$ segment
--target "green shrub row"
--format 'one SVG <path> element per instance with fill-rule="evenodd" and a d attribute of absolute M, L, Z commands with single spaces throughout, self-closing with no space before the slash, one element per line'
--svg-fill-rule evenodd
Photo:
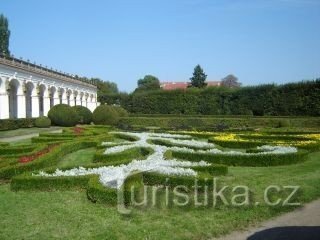
<path fill-rule="evenodd" d="M 37 146 L 35 145 L 22 145 L 18 146 L 8 146 L 4 147 L 0 146 L 0 156 L 3 155 L 7 155 L 23 153 L 28 153 L 33 151 Z"/>
<path fill-rule="evenodd" d="M 54 177 L 34 176 L 30 173 L 26 173 L 18 176 L 13 177 L 11 181 L 11 190 L 16 191 L 27 191 L 25 190 L 32 191 L 44 191 L 65 190 L 71 190 L 86 189 L 89 181 L 92 175 L 79 176 L 64 176 Z"/>
<path fill-rule="evenodd" d="M 116 166 L 118 165 L 130 163 L 133 159 L 145 159 L 153 150 L 150 148 L 137 147 L 133 147 L 133 148 L 128 149 L 118 153 L 108 154 L 104 154 L 105 149 L 98 149 L 95 155 L 94 154 L 94 158 L 93 162 L 101 162 L 105 164 L 106 165 L 112 165 Z"/>
<path fill-rule="evenodd" d="M 211 176 L 227 175 L 228 171 L 228 166 L 220 164 L 212 164 L 209 166 L 197 166 L 189 167 L 195 171 L 201 173 L 206 173 L 210 175 Z"/>
<path fill-rule="evenodd" d="M 202 149 L 204 150 L 209 148 L 207 147 L 198 147 L 186 145 L 184 144 L 172 143 L 168 140 L 160 139 L 153 139 L 149 140 L 149 142 L 156 145 L 160 145 L 168 147 L 185 147 L 191 149 Z"/>
<path fill-rule="evenodd" d="M 0 147 L 10 146 L 9 145 L 9 143 L 5 142 L 0 142 Z"/>
<path fill-rule="evenodd" d="M 26 118 L 24 119 L 1 119 L 0 122 L 0 131 L 7 130 L 12 130 L 22 128 L 27 128 L 34 127 L 35 123 L 35 118 Z"/>
<path fill-rule="evenodd" d="M 263 154 L 241 155 L 235 155 L 204 153 L 195 153 L 172 151 L 172 157 L 185 160 L 198 162 L 202 160 L 210 163 L 227 165 L 228 166 L 241 166 L 260 167 L 273 166 L 295 164 L 301 162 L 305 160 L 308 152 L 300 149 L 297 153 L 279 154 Z"/>
<path fill-rule="evenodd" d="M 239 137 L 243 139 L 252 140 L 264 140 L 271 141 L 269 140 L 282 141 L 302 141 L 313 140 L 313 139 L 305 137 L 292 135 L 269 135 L 263 134 L 265 135 L 256 135 L 244 134 L 240 134 Z"/>
<path fill-rule="evenodd" d="M 253 148 L 269 144 L 269 142 L 265 141 L 247 141 L 229 140 L 225 141 L 223 140 L 218 140 L 213 138 L 209 138 L 209 142 L 213 143 L 225 148 L 245 148 L 243 149 L 249 148 Z"/>
<path fill-rule="evenodd" d="M 226 140 L 228 141 L 213 139 L 215 138 L 209 138 L 209 140 L 208 141 L 216 144 L 222 147 L 227 148 L 254 148 L 265 145 L 274 145 L 274 143 L 271 139 L 253 140 L 242 141 L 232 140 Z M 287 144 L 290 145 L 298 147 L 299 149 L 312 150 L 316 150 L 320 148 L 320 144 L 318 140 L 313 143 L 301 144 L 295 145 L 298 141 L 291 140 L 293 141 L 288 140 Z M 285 140 L 281 140 L 279 141 L 283 141 Z M 303 140 L 306 141 L 308 140 Z"/>
<path fill-rule="evenodd" d="M 88 199 L 96 203 L 103 203 L 113 205 L 120 203 L 124 203 L 125 205 L 129 205 L 131 200 L 131 188 L 135 195 L 139 195 L 143 186 L 142 178 L 142 174 L 138 174 L 134 174 L 126 178 L 124 183 L 120 190 L 113 188 L 109 188 L 102 185 L 99 181 L 98 176 L 92 177 L 89 182 L 87 192 Z"/>
<path fill-rule="evenodd" d="M 7 166 L 0 169 L 0 179 L 9 179 L 13 176 L 29 171 L 33 171 L 52 166 L 56 165 L 59 160 L 60 159 L 67 154 L 84 148 L 95 147 L 97 144 L 97 142 L 93 141 L 84 141 L 74 142 L 62 144 L 56 147 L 50 152 L 43 156 L 42 156 L 35 160 L 27 163 L 19 163 L 15 165 L 11 166 Z"/>
<path fill-rule="evenodd" d="M 121 105 L 131 113 L 158 114 L 187 114 L 220 115 L 236 115 L 273 116 L 320 116 L 320 101 L 319 97 L 320 85 L 320 79 L 313 81 L 306 81 L 281 85 L 270 84 L 266 85 L 242 87 L 240 88 L 210 87 L 202 89 L 196 89 L 192 88 L 184 90 L 163 91 L 163 90 L 154 91 L 136 92 L 126 96 L 119 94 L 119 100 Z M 100 96 L 99 100 L 105 103 L 105 96 Z"/>
<path fill-rule="evenodd" d="M 199 172 L 197 177 L 193 176 L 179 175 L 171 175 L 163 174 L 155 172 L 144 172 L 143 175 L 143 183 L 146 185 L 155 186 L 153 185 L 170 186 L 168 187 L 184 186 L 190 188 L 192 188 L 195 184 L 195 180 L 199 186 L 206 186 L 211 187 L 213 186 L 212 175 Z"/>
<path fill-rule="evenodd" d="M 216 131 L 220 129 L 219 125 L 220 126 L 224 125 L 223 131 L 227 128 L 237 128 L 258 127 L 276 127 L 278 123 L 282 118 L 268 118 L 246 117 L 231 118 L 195 117 L 191 117 L 184 116 L 180 117 L 129 117 L 121 118 L 118 125 L 121 128 L 126 128 L 130 129 L 136 127 L 159 127 L 163 129 L 192 130 L 192 129 L 203 130 L 207 131 L 210 130 Z M 303 127 L 307 126 L 316 128 L 320 128 L 320 118 L 291 118 L 290 121 L 291 126 L 296 127 Z"/>
<path fill-rule="evenodd" d="M 118 133 L 114 133 L 113 135 L 117 138 L 124 140 L 126 140 L 132 142 L 138 141 L 139 139 L 138 137 L 130 135 Z"/>
<path fill-rule="evenodd" d="M 47 128 L 51 126 L 51 122 L 50 118 L 49 118 L 45 116 L 41 116 L 43 117 L 36 118 L 35 122 L 35 126 L 39 128 Z"/>
<path fill-rule="evenodd" d="M 61 142 L 70 141 L 74 139 L 75 138 L 59 137 L 34 137 L 32 138 L 31 139 L 32 143 L 46 143 Z"/>

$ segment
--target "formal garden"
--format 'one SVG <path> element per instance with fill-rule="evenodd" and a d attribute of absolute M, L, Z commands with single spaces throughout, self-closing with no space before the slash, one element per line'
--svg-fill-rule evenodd
<path fill-rule="evenodd" d="M 52 125 L 61 127 L 61 131 L 56 133 L 41 131 L 37 137 L 21 141 L 0 143 L 0 201 L 1 222 L 6 228 L 2 229 L 0 238 L 60 238 L 131 239 L 206 239 L 226 234 L 234 230 L 241 229 L 294 209 L 304 204 L 320 197 L 319 183 L 320 163 L 320 146 L 319 117 L 282 117 L 220 116 L 130 115 L 120 107 L 101 105 L 92 113 L 84 107 L 71 107 L 61 104 L 52 108 L 47 117 L 25 120 L 2 120 L 1 127 L 5 130 L 20 123 L 22 127 L 36 126 L 39 130 L 46 129 Z M 0 132 L 7 134 L 14 131 Z"/>

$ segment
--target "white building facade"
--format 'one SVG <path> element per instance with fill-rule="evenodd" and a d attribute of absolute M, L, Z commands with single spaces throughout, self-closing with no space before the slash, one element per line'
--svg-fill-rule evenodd
<path fill-rule="evenodd" d="M 97 97 L 97 87 L 88 81 L 83 80 L 67 74 L 63 73 L 21 60 L 14 58 L 0 56 L 0 119 L 33 118 L 41 116 L 47 116 L 48 112 L 54 105 L 62 103 L 72 106 L 79 105 L 87 107 L 92 111 L 98 106 Z"/>

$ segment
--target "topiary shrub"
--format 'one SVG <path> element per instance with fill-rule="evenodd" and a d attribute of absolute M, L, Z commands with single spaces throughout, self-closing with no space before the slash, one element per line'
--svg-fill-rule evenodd
<path fill-rule="evenodd" d="M 90 124 L 92 121 L 93 115 L 91 111 L 86 107 L 82 106 L 73 106 L 72 108 L 76 111 L 79 117 L 78 122 L 78 123 L 83 124 Z"/>
<path fill-rule="evenodd" d="M 100 105 L 94 110 L 93 115 L 93 120 L 94 124 L 99 125 L 113 125 L 118 123 L 119 119 L 119 115 L 117 111 L 113 107 L 106 105 Z"/>
<path fill-rule="evenodd" d="M 290 127 L 290 121 L 287 119 L 284 119 L 280 120 L 277 122 L 275 127 L 278 128 Z"/>
<path fill-rule="evenodd" d="M 79 117 L 75 109 L 65 104 L 60 104 L 53 106 L 48 113 L 48 116 L 53 124 L 59 126 L 64 126 L 68 127 L 70 126 L 74 126 L 78 123 Z"/>
<path fill-rule="evenodd" d="M 35 121 L 35 126 L 39 128 L 47 128 L 51 126 L 51 122 L 50 118 L 44 116 L 37 118 Z"/>
<path fill-rule="evenodd" d="M 120 118 L 121 117 L 128 117 L 129 115 L 129 113 L 123 108 L 119 106 L 113 106 L 113 107 L 117 112 Z"/>

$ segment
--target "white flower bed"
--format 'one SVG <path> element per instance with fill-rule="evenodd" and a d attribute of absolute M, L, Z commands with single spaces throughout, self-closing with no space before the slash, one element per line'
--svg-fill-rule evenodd
<path fill-rule="evenodd" d="M 57 169 L 55 173 L 51 174 L 41 172 L 37 175 L 44 176 L 77 176 L 93 174 L 98 174 L 100 177 L 100 181 L 104 186 L 113 187 L 120 187 L 127 176 L 134 171 L 138 171 L 142 172 L 147 171 L 152 171 L 170 175 L 177 175 L 196 176 L 197 172 L 187 167 L 198 166 L 207 166 L 211 165 L 203 161 L 197 163 L 186 161 L 179 161 L 175 159 L 167 160 L 164 158 L 164 154 L 167 150 L 202 153 L 222 154 L 235 155 L 248 155 L 271 154 L 284 154 L 297 152 L 297 149 L 293 147 L 273 146 L 264 146 L 257 148 L 263 152 L 255 153 L 247 153 L 236 151 L 222 151 L 216 148 L 214 144 L 204 142 L 191 139 L 191 137 L 187 135 L 166 134 L 144 133 L 131 133 L 121 132 L 119 133 L 137 137 L 140 139 L 134 142 L 123 142 L 122 142 L 117 145 L 106 149 L 105 154 L 111 154 L 121 152 L 134 147 L 148 147 L 153 149 L 154 153 L 148 156 L 147 160 L 141 160 L 137 159 L 126 165 L 102 167 L 90 169 L 86 169 L 81 167 L 65 171 Z M 167 147 L 148 143 L 148 140 L 153 138 L 169 140 L 171 143 L 201 148 L 210 147 L 208 150 L 196 150 L 185 147 Z M 105 142 L 105 146 L 112 146 L 110 142 Z"/>

